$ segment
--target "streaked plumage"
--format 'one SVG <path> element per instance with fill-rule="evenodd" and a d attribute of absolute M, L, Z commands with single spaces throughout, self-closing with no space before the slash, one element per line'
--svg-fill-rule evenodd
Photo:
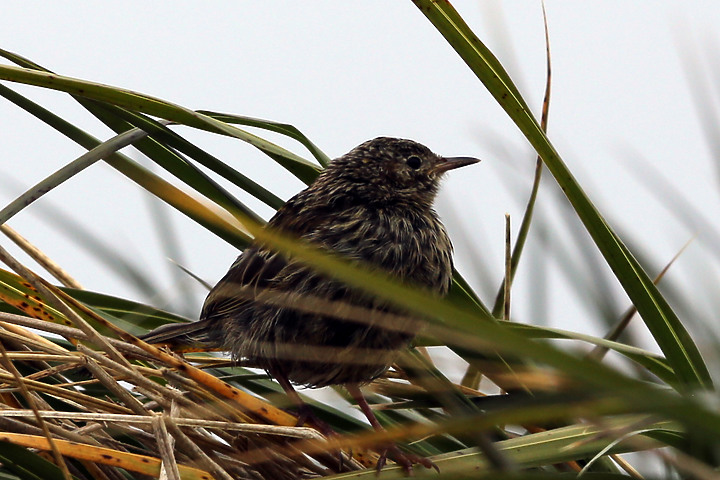
<path fill-rule="evenodd" d="M 243 252 L 206 298 L 199 322 L 163 326 L 144 337 L 147 342 L 175 345 L 201 344 L 230 351 L 235 360 L 247 360 L 266 369 L 302 407 L 306 407 L 287 381 L 314 387 L 343 383 L 364 408 L 371 423 L 380 428 L 357 386 L 381 375 L 418 332 L 421 323 L 398 308 L 335 280 L 314 272 L 312 268 L 255 242 Z M 424 288 L 433 294 L 443 296 L 450 288 L 453 265 L 451 242 L 432 205 L 443 173 L 448 170 L 478 162 L 470 157 L 443 158 L 433 153 L 426 147 L 410 140 L 381 137 L 362 144 L 332 162 L 313 184 L 289 200 L 269 222 L 268 226 L 354 261 L 380 269 L 404 282 Z M 341 319 L 325 310 L 310 313 L 299 310 L 301 302 L 313 302 L 318 300 L 328 302 L 340 302 L 364 309 L 367 315 L 363 322 Z M 416 462 L 433 468 L 431 461 L 400 452 L 395 446 L 385 447 L 409 471 Z M 260 301 L 253 294 L 263 296 L 274 292 L 291 293 L 296 302 L 281 306 Z M 373 325 L 377 313 L 396 315 L 391 329 Z M 309 416 L 306 409 L 300 417 Z M 384 453 L 378 467 L 384 463 Z"/>
<path fill-rule="evenodd" d="M 452 243 L 432 206 L 443 171 L 478 161 L 467 157 L 446 159 L 433 153 L 426 147 L 410 140 L 381 137 L 364 143 L 331 163 L 312 185 L 289 200 L 268 223 L 269 227 L 303 239 L 353 260 L 373 265 L 408 283 L 423 287 L 439 295 L 446 294 L 450 286 L 452 270 Z M 257 303 L 234 294 L 238 286 L 251 286 L 257 290 L 281 291 L 345 302 L 377 311 L 404 314 L 397 309 L 356 290 L 316 273 L 310 268 L 255 243 L 244 251 L 207 297 L 198 323 L 168 326 L 152 332 L 146 339 L 158 343 L 202 343 L 231 351 L 234 359 L 247 359 L 275 372 L 281 372 L 293 383 L 315 386 L 366 382 L 383 373 L 399 350 L 405 347 L 417 331 L 419 323 L 409 320 L 400 332 L 326 316 L 299 312 L 290 308 Z M 353 351 L 367 352 L 360 355 L 353 355 Z"/>

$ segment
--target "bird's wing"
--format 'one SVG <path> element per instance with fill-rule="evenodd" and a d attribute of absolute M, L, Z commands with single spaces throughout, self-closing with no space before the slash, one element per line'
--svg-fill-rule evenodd
<path fill-rule="evenodd" d="M 238 314 L 243 309 L 250 303 L 255 293 L 267 287 L 270 283 L 285 266 L 288 262 L 282 254 L 251 246 L 242 253 L 227 273 L 218 283 L 209 294 L 204 304 L 200 319 L 220 318 Z"/>
<path fill-rule="evenodd" d="M 249 306 L 255 293 L 272 286 L 273 282 L 281 272 L 287 273 L 286 267 L 293 269 L 298 267 L 292 261 L 288 261 L 285 256 L 257 244 L 252 244 L 237 259 L 227 273 L 210 292 L 204 304 L 200 319 L 221 318 L 238 315 Z M 282 206 L 268 223 L 268 228 L 277 230 L 288 236 L 313 240 L 313 233 L 327 221 L 326 215 L 320 212 L 310 211 L 307 207 L 307 199 L 308 191 L 306 190 L 293 197 Z"/>

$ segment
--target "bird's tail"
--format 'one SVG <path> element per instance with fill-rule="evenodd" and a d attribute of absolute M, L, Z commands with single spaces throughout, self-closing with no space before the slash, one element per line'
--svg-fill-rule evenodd
<path fill-rule="evenodd" d="M 166 324 L 159 327 L 140 337 L 145 342 L 161 346 L 165 346 L 178 353 L 215 350 L 220 348 L 222 334 L 217 328 L 217 322 L 213 322 L 209 319 L 202 320 L 188 323 L 176 323 Z"/>

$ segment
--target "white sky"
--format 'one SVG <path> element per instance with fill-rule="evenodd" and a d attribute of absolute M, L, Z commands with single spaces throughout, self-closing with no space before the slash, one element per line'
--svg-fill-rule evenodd
<path fill-rule="evenodd" d="M 521 135 L 465 65 L 409 0 L 348 2 L 328 1 L 298 2 L 5 2 L 0 32 L 0 47 L 24 56 L 60 74 L 132 89 L 192 108 L 222 111 L 294 124 L 333 158 L 379 134 L 412 138 L 445 155 L 478 155 L 484 163 L 449 175 L 437 204 L 455 240 L 457 266 L 480 291 L 489 305 L 502 273 L 504 214 L 509 212 L 518 227 L 531 181 L 535 158 Z M 612 224 L 659 269 L 694 235 L 699 236 L 668 275 L 701 313 L 717 310 L 717 260 L 702 243 L 712 237 L 703 227 L 685 225 L 673 217 L 626 166 L 643 157 L 718 228 L 718 166 L 704 135 L 718 125 L 701 121 L 692 91 L 711 115 L 718 111 L 720 2 L 579 2 L 547 0 L 553 65 L 553 90 L 549 136 L 568 165 Z M 201 288 L 180 296 L 151 219 L 147 194 L 106 165 L 99 163 L 50 194 L 8 222 L 78 279 L 88 289 L 150 302 L 50 222 L 49 208 L 63 211 L 150 275 L 173 308 L 194 316 L 205 296 Z M 543 24 L 539 1 L 453 1 L 454 6 L 506 67 L 538 113 L 545 81 Z M 82 149 L 5 100 L 0 99 L 0 204 L 6 204 L 20 192 L 82 154 Z M 524 322 L 544 322 L 593 334 L 603 333 L 585 295 L 570 286 L 551 256 L 538 248 L 528 250 L 513 295 L 515 317 Z M 181 133 L 286 199 L 302 186 L 267 157 L 236 140 L 180 129 Z M 184 253 L 178 261 L 211 283 L 222 277 L 238 252 L 186 218 L 166 209 Z M 5 83 L 103 139 L 112 134 L 63 94 Z M 548 238 L 586 276 L 588 259 L 579 254 L 560 219 L 556 196 L 547 181 L 538 213 L 550 219 L 556 232 Z M 615 281 L 608 282 L 614 300 L 605 306 L 617 315 L 629 305 Z M 710 316 L 686 318 L 689 323 L 710 321 Z M 306 155 L 292 142 L 281 142 Z"/>

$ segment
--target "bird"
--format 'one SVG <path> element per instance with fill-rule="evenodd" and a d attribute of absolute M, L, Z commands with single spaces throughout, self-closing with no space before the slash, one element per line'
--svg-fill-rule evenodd
<path fill-rule="evenodd" d="M 256 241 L 244 250 L 206 298 L 198 321 L 187 324 L 169 324 L 152 331 L 143 338 L 147 342 L 172 346 L 201 345 L 230 352 L 235 361 L 245 361 L 264 368 L 297 404 L 303 420 L 316 418 L 294 389 L 293 384 L 314 388 L 335 385 L 343 385 L 356 401 L 374 428 L 382 429 L 358 387 L 383 374 L 422 328 L 422 320 L 389 302 L 314 270 L 312 266 Z M 447 171 L 479 162 L 475 157 L 445 157 L 435 154 L 427 147 L 412 140 L 388 137 L 379 137 L 363 143 L 330 162 L 313 183 L 285 203 L 268 222 L 266 228 L 299 239 L 351 262 L 376 269 L 405 284 L 425 289 L 431 294 L 444 297 L 450 289 L 453 274 L 452 243 L 433 205 L 443 176 Z M 437 468 L 431 461 L 406 453 L 391 445 L 383 450 L 377 469 L 382 468 L 387 454 L 410 472 L 414 463 Z M 316 304 L 348 305 L 366 313 L 364 321 L 351 320 L 324 308 L 307 309 L 314 299 Z M 261 297 L 272 298 L 272 293 L 286 296 L 283 302 L 263 301 Z M 384 315 L 392 317 L 392 326 L 373 319 Z"/>

